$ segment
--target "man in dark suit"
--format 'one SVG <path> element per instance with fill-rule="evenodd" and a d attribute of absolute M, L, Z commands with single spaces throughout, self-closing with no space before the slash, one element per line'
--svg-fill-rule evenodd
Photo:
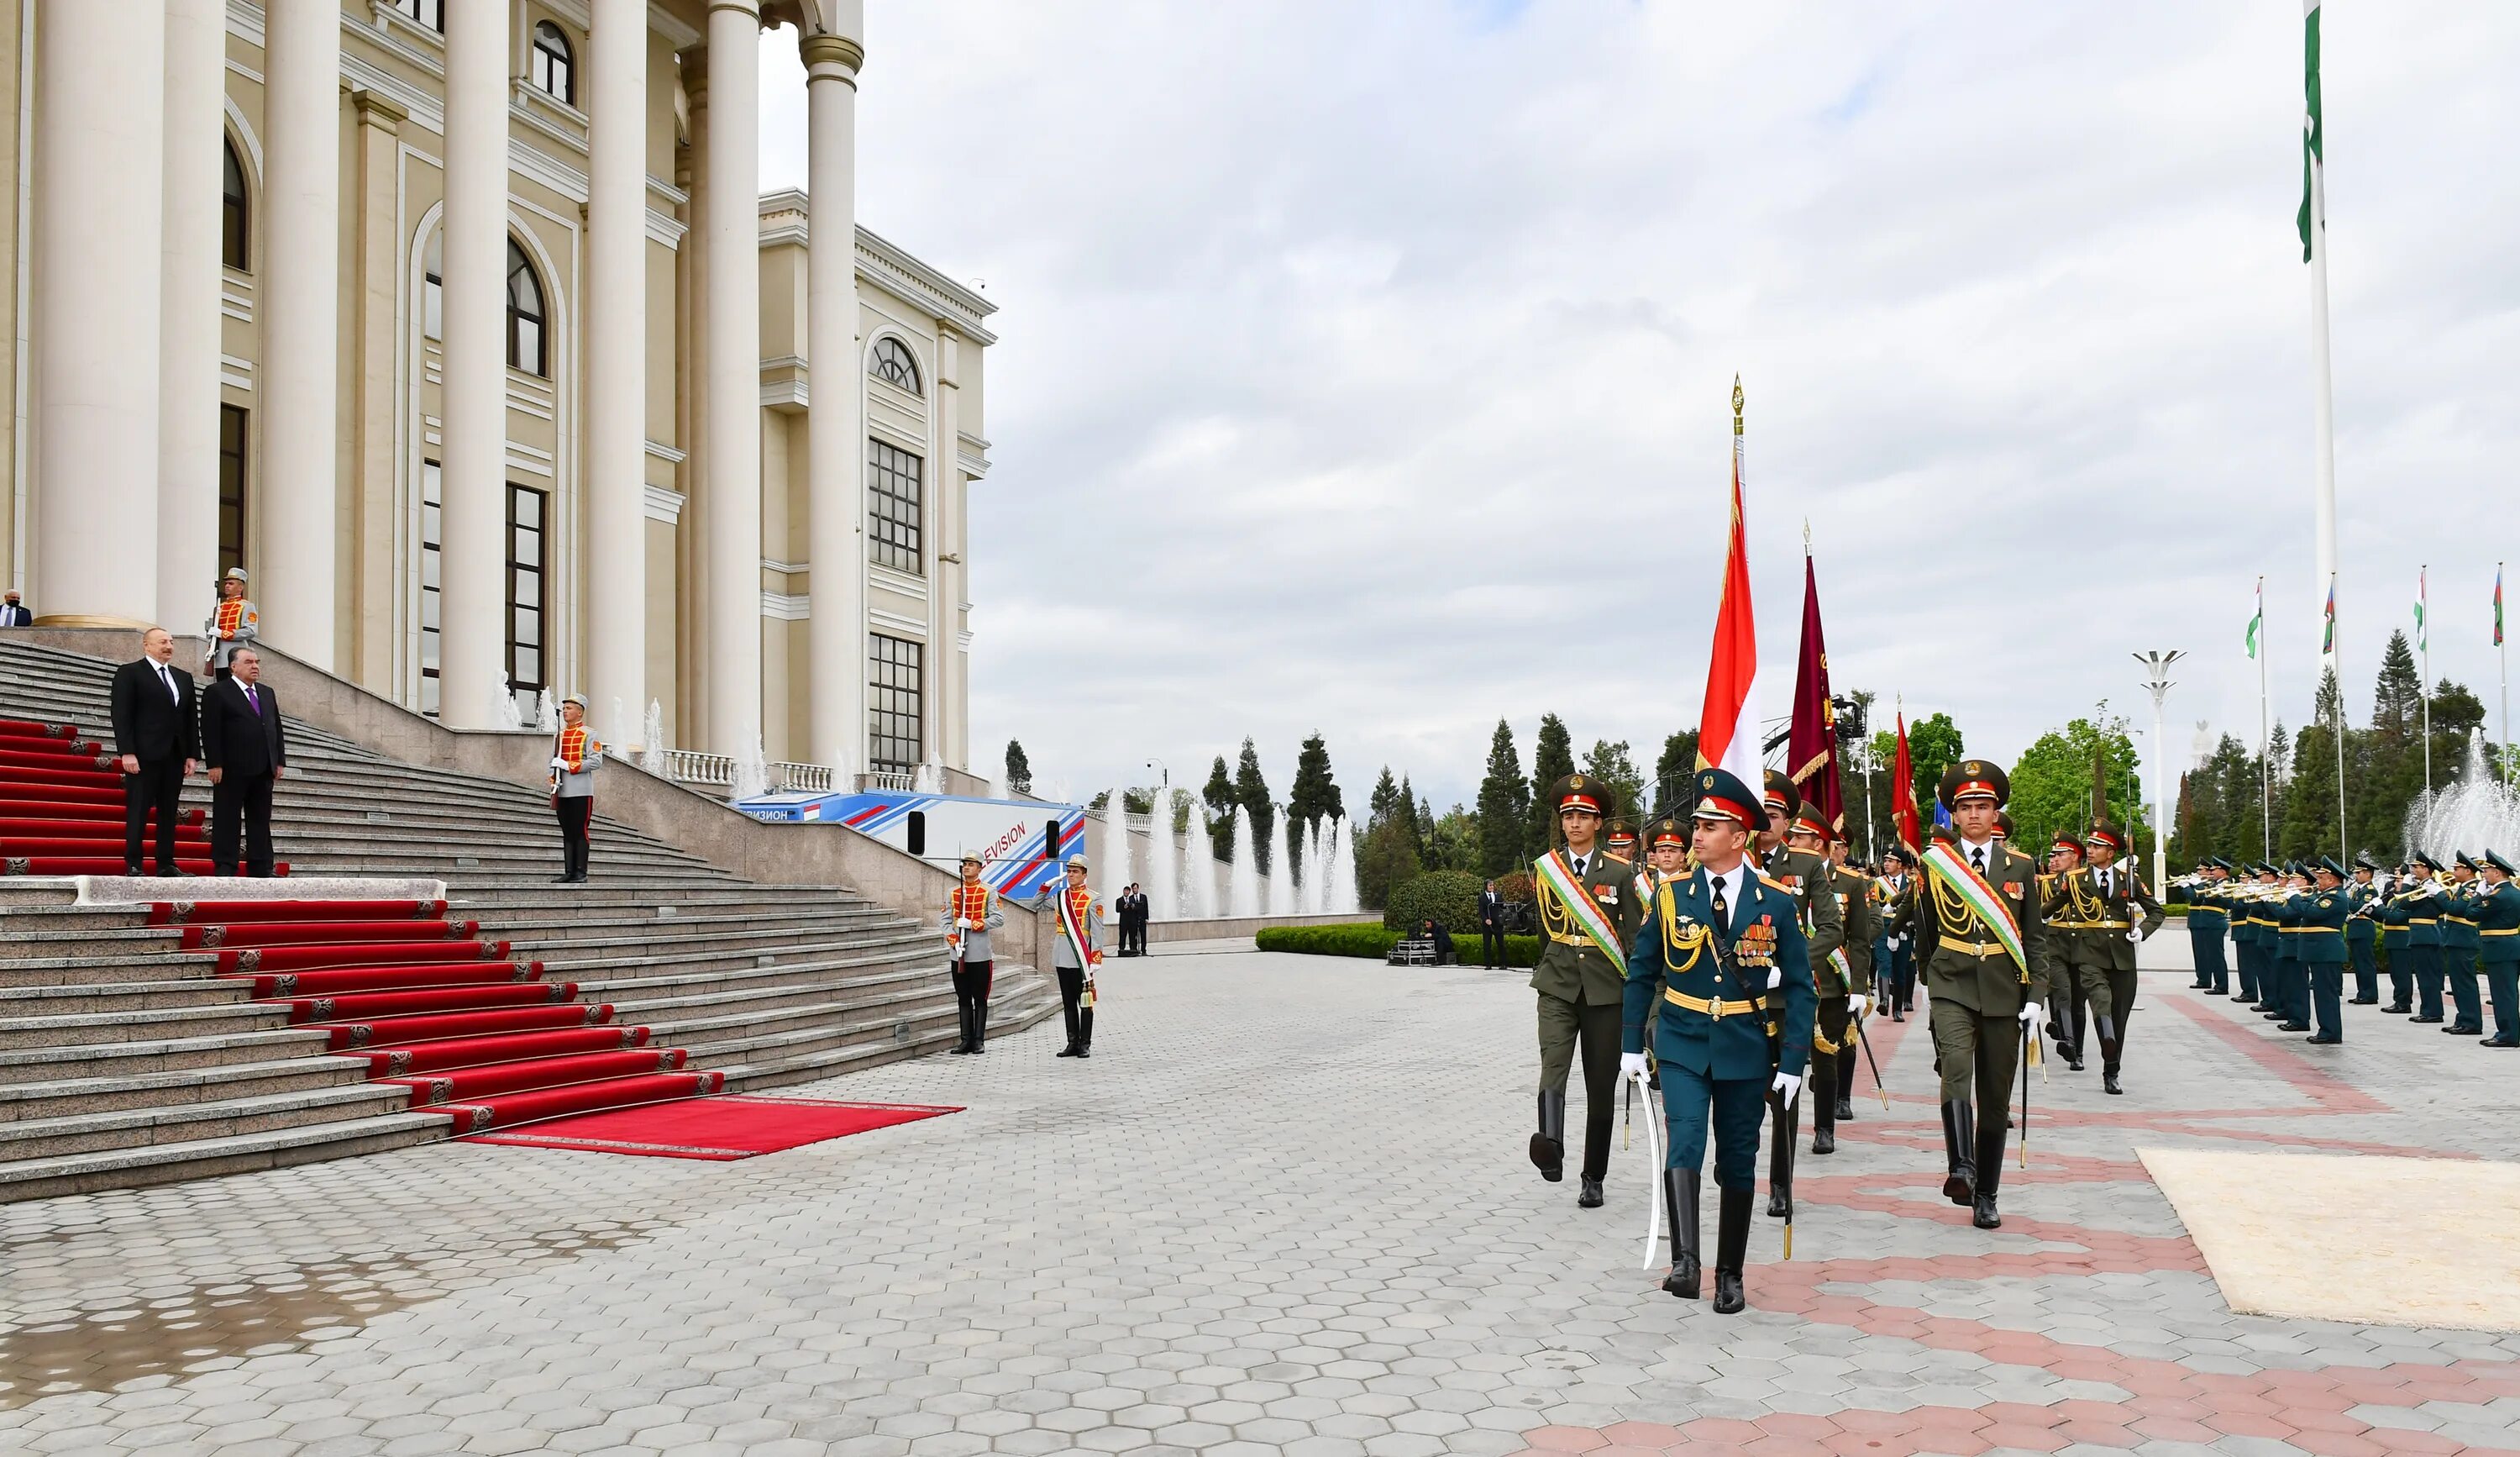
<path fill-rule="evenodd" d="M 1483 965 L 1490 970 L 1505 965 L 1505 903 L 1494 880 L 1489 880 L 1479 895 L 1477 902 L 1477 913 L 1481 929 Z"/>
<path fill-rule="evenodd" d="M 143 841 L 151 814 L 156 814 L 156 874 L 166 878 L 182 874 L 176 865 L 176 817 L 183 779 L 194 771 L 198 749 L 194 678 L 173 664 L 174 643 L 166 629 L 154 627 L 144 632 L 144 658 L 117 668 L 109 699 L 126 802 L 125 875 L 144 875 Z"/>
<path fill-rule="evenodd" d="M 11 627 L 28 627 L 34 625 L 31 611 L 23 606 L 18 589 L 11 588 L 0 594 L 0 628 Z"/>
<path fill-rule="evenodd" d="M 227 877 L 238 873 L 240 828 L 245 839 L 247 874 L 259 879 L 272 876 L 275 866 L 270 821 L 274 786 L 286 768 L 285 731 L 274 695 L 258 685 L 260 659 L 254 650 L 243 647 L 230 656 L 231 679 L 214 683 L 205 695 L 202 717 L 202 741 L 213 791 L 212 850 L 216 876 Z"/>

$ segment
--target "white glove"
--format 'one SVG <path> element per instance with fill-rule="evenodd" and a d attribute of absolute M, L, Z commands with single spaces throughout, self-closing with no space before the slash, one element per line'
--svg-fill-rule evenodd
<path fill-rule="evenodd" d="M 1622 1079 L 1633 1078 L 1642 1080 L 1647 1076 L 1646 1054 L 1640 1052 L 1622 1054 L 1620 1065 L 1620 1075 Z"/>
<path fill-rule="evenodd" d="M 2026 1027 L 2037 1024 L 2042 1017 L 2043 1009 L 2040 1003 L 2027 1001 L 2019 1013 L 2019 1019 Z"/>
<path fill-rule="evenodd" d="M 1868 1013 L 1870 1002 L 1868 995 L 1862 993 L 1850 993 L 1847 998 L 1847 1007 L 1850 1018 L 1859 1018 Z"/>
<path fill-rule="evenodd" d="M 968 931 L 975 928 L 975 923 L 967 918 L 957 920 L 957 929 Z"/>
<path fill-rule="evenodd" d="M 1778 1071 L 1772 1086 L 1772 1091 L 1778 1096 L 1785 1107 L 1790 1108 L 1794 1105 L 1802 1082 L 1801 1075 Z"/>
<path fill-rule="evenodd" d="M 1772 967 L 1766 988 L 1773 990 L 1778 988 L 1781 984 L 1781 969 Z"/>
<path fill-rule="evenodd" d="M 567 767 L 566 760 L 561 756 L 555 755 L 550 761 L 550 768 L 565 771 Z"/>

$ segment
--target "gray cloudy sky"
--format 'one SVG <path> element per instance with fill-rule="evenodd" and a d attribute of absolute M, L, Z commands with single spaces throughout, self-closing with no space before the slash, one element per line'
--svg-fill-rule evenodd
<path fill-rule="evenodd" d="M 1245 3 L 872 0 L 860 114 L 860 218 L 1001 303 L 986 383 L 994 472 L 973 489 L 974 767 L 1019 737 L 1039 773 L 1084 795 L 1157 755 L 1181 783 L 1250 735 L 1282 795 L 1301 737 L 1319 728 L 1353 803 L 1386 761 L 1439 804 L 1472 797 L 1494 721 L 1509 717 L 1526 759 L 1543 710 L 1651 759 L 1666 733 L 1696 721 L 1722 562 L 1732 373 L 1748 389 L 1748 512 L 1770 711 L 1782 711 L 1797 637 L 1802 522 L 1812 522 L 1836 682 L 1956 716 L 1973 751 L 2003 757 L 2099 699 L 2136 710 L 2134 649 L 2189 650 L 2170 704 L 2173 766 L 2184 767 L 2196 719 L 2254 734 L 2257 675 L 2239 646 L 2255 575 L 2268 575 L 2277 716 L 2307 715 L 2317 652 L 2307 273 L 2292 230 L 2300 184 L 2299 0 L 2104 4 Z M 2432 564 L 2435 675 L 2464 679 L 2496 706 L 2486 608 L 2497 558 L 2519 557 L 2520 205 L 2508 86 L 2520 69 L 2520 9 L 2493 0 L 2339 0 L 2324 21 L 2345 682 L 2358 718 L 2387 631 L 2408 621 L 2417 563 Z M 765 186 L 803 185 L 803 83 L 788 34 L 769 44 Z"/>

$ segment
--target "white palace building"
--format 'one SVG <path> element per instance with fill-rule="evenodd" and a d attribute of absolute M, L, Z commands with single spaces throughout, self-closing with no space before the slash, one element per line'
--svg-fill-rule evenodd
<path fill-rule="evenodd" d="M 6 359 L 11 508 L 0 521 L 0 561 L 42 625 L 202 624 L 221 570 L 244 566 L 271 647 L 458 728 L 491 728 L 543 693 L 585 692 L 601 738 L 640 745 L 647 705 L 660 703 L 665 747 L 788 764 L 782 779 L 821 789 L 830 774 L 968 766 L 968 484 L 987 472 L 981 367 L 993 304 L 856 222 L 854 150 L 862 0 L 3 0 L 11 208 L 0 219 L 17 350 Z M 809 77 L 809 187 L 760 194 L 759 57 L 764 26 L 790 27 Z"/>

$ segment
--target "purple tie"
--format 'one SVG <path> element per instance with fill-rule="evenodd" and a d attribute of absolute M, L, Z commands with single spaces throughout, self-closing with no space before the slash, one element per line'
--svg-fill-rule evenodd
<path fill-rule="evenodd" d="M 258 696 L 254 687 L 248 684 L 246 691 L 249 706 L 258 718 L 259 711 Z"/>

